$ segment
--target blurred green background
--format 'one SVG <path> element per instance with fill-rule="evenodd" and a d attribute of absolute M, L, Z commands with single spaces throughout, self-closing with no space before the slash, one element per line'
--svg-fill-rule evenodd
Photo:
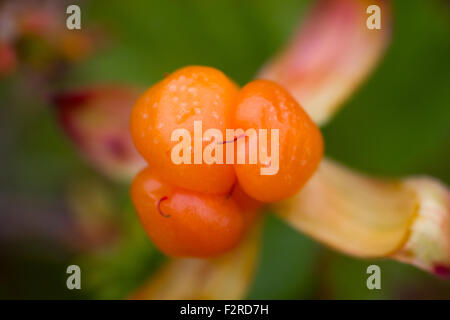
<path fill-rule="evenodd" d="M 1 123 L 0 192 L 0 298 L 124 298 L 152 274 L 165 258 L 150 243 L 139 224 L 128 196 L 128 186 L 114 182 L 102 176 L 85 163 L 63 132 L 55 116 L 55 111 L 42 92 L 101 83 L 125 83 L 145 88 L 162 78 L 165 73 L 190 64 L 210 65 L 220 69 L 241 84 L 250 81 L 262 65 L 283 46 L 313 1 L 287 0 L 207 0 L 149 1 L 94 0 L 80 2 L 83 32 L 93 26 L 102 29 L 106 44 L 86 58 L 66 65 L 63 77 L 48 76 L 45 80 L 32 74 L 44 73 L 53 58 L 38 44 L 29 49 L 36 55 L 43 52 L 47 64 L 31 70 L 20 68 L 13 74 L 0 80 Z M 394 23 L 391 46 L 376 70 L 323 130 L 327 155 L 351 167 L 370 174 L 392 177 L 417 174 L 431 175 L 450 185 L 450 5 L 449 1 L 393 0 Z M 341 255 L 294 231 L 273 215 L 268 215 L 265 221 L 262 253 L 249 298 L 258 299 L 367 299 L 450 298 L 450 282 L 425 273 L 413 267 L 390 261 L 361 260 Z M 99 214 L 99 218 L 89 218 L 87 223 L 109 222 L 112 232 L 86 243 L 78 229 L 73 206 L 82 206 L 81 210 Z M 366 287 L 366 267 L 375 262 L 382 268 L 382 290 L 369 291 Z M 80 264 L 82 272 L 82 290 L 67 290 L 65 269 L 69 264 Z"/>

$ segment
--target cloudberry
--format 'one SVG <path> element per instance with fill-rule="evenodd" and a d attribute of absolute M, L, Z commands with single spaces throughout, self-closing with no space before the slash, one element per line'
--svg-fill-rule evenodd
<path fill-rule="evenodd" d="M 209 67 L 191 66 L 176 71 L 146 91 L 139 99 L 133 109 L 130 122 L 132 136 L 135 146 L 150 165 L 135 177 L 131 189 L 132 199 L 139 216 L 149 236 L 162 251 L 173 256 L 210 257 L 224 252 L 234 247 L 248 228 L 255 220 L 264 202 L 272 202 L 284 199 L 297 193 L 316 170 L 323 155 L 323 140 L 318 128 L 292 96 L 283 88 L 271 81 L 261 80 L 252 81 L 239 91 L 236 85 L 218 70 Z M 218 147 L 228 147 L 222 155 L 215 154 L 223 163 L 198 161 L 198 154 L 203 155 L 212 143 Z M 197 128 L 197 122 L 201 122 L 201 130 L 218 132 L 220 140 L 208 141 Z M 174 149 L 183 153 L 183 161 L 175 162 L 173 156 Z M 173 136 L 180 130 L 188 136 Z M 232 136 L 228 136 L 226 129 L 232 129 Z M 234 154 L 226 154 L 229 148 Z"/>

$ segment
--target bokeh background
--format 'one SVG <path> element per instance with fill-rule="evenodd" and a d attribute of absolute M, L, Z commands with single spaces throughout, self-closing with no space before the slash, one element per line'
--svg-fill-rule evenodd
<path fill-rule="evenodd" d="M 128 186 L 100 173 L 85 161 L 63 129 L 51 97 L 62 90 L 106 84 L 130 85 L 144 89 L 175 69 L 190 64 L 210 65 L 222 70 L 240 84 L 250 81 L 265 62 L 283 47 L 313 1 L 289 0 L 187 0 L 159 1 L 140 0 L 126 1 L 114 0 L 74 1 L 82 10 L 82 30 L 61 45 L 53 45 L 54 33 L 36 33 L 44 20 L 55 30 L 64 29 L 66 4 L 62 1 L 0 1 L 0 40 L 6 39 L 8 21 L 18 9 L 45 8 L 47 15 L 30 16 L 31 26 L 7 45 L 0 41 L 0 165 L 0 299 L 20 298 L 125 298 L 151 275 L 166 258 L 148 240 L 136 217 L 128 195 Z M 450 185 L 450 2 L 442 0 L 399 0 L 392 3 L 394 20 L 391 46 L 374 72 L 331 121 L 323 128 L 327 156 L 362 172 L 385 177 L 428 174 Z M 274 215 L 265 217 L 262 251 L 256 274 L 248 297 L 255 299 L 369 299 L 450 298 L 450 281 L 430 275 L 411 266 L 387 260 L 360 260 L 339 254 L 294 231 Z M 66 267 L 72 264 L 80 265 L 82 272 L 82 290 L 67 290 L 66 285 Z M 368 290 L 366 268 L 375 262 L 382 268 L 382 290 Z"/>

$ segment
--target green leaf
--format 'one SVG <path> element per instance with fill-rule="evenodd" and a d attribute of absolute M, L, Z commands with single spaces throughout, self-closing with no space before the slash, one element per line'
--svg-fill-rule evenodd
<path fill-rule="evenodd" d="M 248 295 L 248 299 L 298 299 L 310 297 L 316 281 L 315 277 L 313 276 L 320 246 L 312 240 L 294 230 L 277 217 L 273 215 L 269 215 L 265 222 L 263 241 L 263 249 L 261 255 L 259 267 L 252 287 Z"/>

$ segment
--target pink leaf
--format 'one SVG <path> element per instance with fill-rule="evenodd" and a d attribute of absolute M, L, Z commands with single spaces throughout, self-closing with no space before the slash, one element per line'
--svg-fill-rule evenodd
<path fill-rule="evenodd" d="M 17 65 L 17 55 L 15 50 L 13 46 L 9 43 L 0 41 L 0 78 L 8 76 L 13 73 L 16 69 Z"/>
<path fill-rule="evenodd" d="M 371 14 L 365 13 L 371 2 L 363 0 L 319 0 L 297 32 L 288 46 L 280 55 L 263 68 L 259 76 L 268 79 L 273 80 L 285 86 L 296 98 L 317 123 L 322 124 L 327 121 L 337 108 L 357 87 L 368 74 L 382 55 L 389 41 L 390 27 L 390 10 L 386 1 L 376 1 L 381 9 L 381 29 L 369 30 L 366 24 L 366 20 Z"/>
<path fill-rule="evenodd" d="M 68 91 L 54 96 L 54 102 L 58 107 L 58 114 L 62 125 L 67 134 L 75 143 L 81 155 L 100 171 L 109 177 L 123 181 L 129 181 L 145 164 L 133 145 L 129 131 L 129 115 L 132 107 L 138 96 L 137 90 L 121 86 L 107 86 Z"/>

